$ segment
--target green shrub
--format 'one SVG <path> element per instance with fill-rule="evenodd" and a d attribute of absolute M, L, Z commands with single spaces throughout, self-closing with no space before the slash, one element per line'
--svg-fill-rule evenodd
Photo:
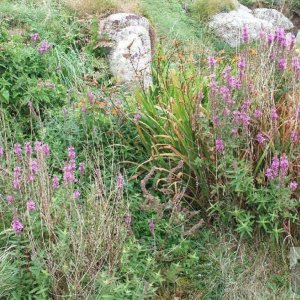
<path fill-rule="evenodd" d="M 206 19 L 216 14 L 223 12 L 227 12 L 236 9 L 238 6 L 238 2 L 235 0 L 196 0 L 192 5 L 192 13 L 194 17 L 201 20 L 202 19 Z"/>

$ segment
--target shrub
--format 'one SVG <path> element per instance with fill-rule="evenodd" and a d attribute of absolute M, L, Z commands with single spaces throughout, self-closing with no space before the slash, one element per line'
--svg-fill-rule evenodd
<path fill-rule="evenodd" d="M 223 12 L 227 12 L 236 9 L 238 6 L 238 2 L 235 0 L 208 0 L 210 1 L 204 0 L 197 0 L 193 3 L 192 8 L 192 14 L 198 19 L 206 19 L 216 14 Z"/>
<path fill-rule="evenodd" d="M 174 180 L 187 186 L 187 198 L 193 194 L 192 200 L 198 202 L 202 207 L 209 208 L 212 215 L 218 215 L 224 221 L 234 224 L 241 235 L 252 235 L 253 229 L 260 228 L 278 239 L 281 233 L 285 232 L 289 234 L 295 233 L 291 224 L 297 222 L 299 205 L 298 181 L 299 171 L 296 162 L 300 154 L 298 121 L 300 104 L 297 90 L 300 72 L 300 58 L 294 54 L 295 36 L 286 35 L 282 29 L 277 29 L 275 33 L 261 33 L 261 41 L 256 49 L 247 46 L 227 65 L 221 64 L 212 56 L 208 57 L 208 73 L 196 70 L 195 65 L 179 54 L 178 65 L 173 67 L 166 55 L 159 55 L 156 60 L 153 89 L 139 94 L 137 112 L 133 119 L 143 142 L 150 155 L 150 161 L 158 167 L 175 168 L 182 159 L 184 172 Z M 248 43 L 248 30 L 244 28 L 242 34 L 243 42 Z M 169 187 L 175 186 L 174 182 Z"/>

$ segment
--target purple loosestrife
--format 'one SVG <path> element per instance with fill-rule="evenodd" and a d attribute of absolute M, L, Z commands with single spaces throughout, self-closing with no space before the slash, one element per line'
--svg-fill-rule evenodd
<path fill-rule="evenodd" d="M 117 183 L 116 181 L 117 189 L 121 190 L 122 188 L 123 190 L 124 184 L 124 178 L 120 172 L 117 177 Z"/>
<path fill-rule="evenodd" d="M 51 47 L 52 49 L 52 45 L 50 44 L 49 43 L 47 40 L 43 40 L 41 44 L 40 45 L 37 50 L 38 50 L 38 52 L 42 54 L 43 53 L 47 52 Z"/>
<path fill-rule="evenodd" d="M 255 116 L 253 117 L 257 119 L 260 118 L 262 116 L 262 112 L 258 109 L 257 108 L 254 112 L 253 116 Z"/>
<path fill-rule="evenodd" d="M 80 175 L 83 176 L 85 172 L 85 164 L 86 163 L 82 162 L 80 164 L 79 162 L 79 167 L 78 167 Z"/>
<path fill-rule="evenodd" d="M 242 28 L 242 39 L 244 43 L 249 43 L 250 40 L 250 36 L 248 26 L 244 25 Z"/>
<path fill-rule="evenodd" d="M 299 57 L 293 57 L 292 60 L 292 66 L 293 70 L 297 72 L 298 71 L 300 70 L 300 61 Z"/>
<path fill-rule="evenodd" d="M 79 199 L 80 195 L 80 191 L 79 190 L 75 190 L 73 193 L 73 197 L 75 200 Z"/>
<path fill-rule="evenodd" d="M 289 188 L 293 191 L 297 190 L 298 186 L 298 183 L 296 181 L 292 181 L 291 183 L 290 181 Z"/>
<path fill-rule="evenodd" d="M 292 144 L 293 143 L 298 143 L 299 141 L 299 136 L 297 132 L 296 131 L 292 131 L 290 136 Z"/>
<path fill-rule="evenodd" d="M 209 64 L 211 69 L 213 70 L 217 62 L 214 56 L 209 56 L 208 59 L 208 64 Z"/>
<path fill-rule="evenodd" d="M 266 139 L 262 133 L 258 133 L 256 137 L 256 139 L 259 144 L 264 145 L 266 141 Z"/>
<path fill-rule="evenodd" d="M 133 121 L 136 125 L 138 124 L 140 119 L 141 119 L 142 116 L 140 112 L 138 112 L 134 114 Z"/>
<path fill-rule="evenodd" d="M 92 92 L 88 92 L 87 95 L 88 98 L 90 103 L 93 104 L 95 103 L 95 97 L 93 93 Z"/>
<path fill-rule="evenodd" d="M 29 164 L 29 170 L 31 174 L 36 175 L 38 173 L 39 167 L 37 160 L 31 160 Z"/>
<path fill-rule="evenodd" d="M 39 38 L 39 33 L 35 33 L 31 35 L 31 38 L 32 42 L 36 42 L 34 43 L 38 42 Z"/>
<path fill-rule="evenodd" d="M 76 179 L 75 177 L 74 168 L 74 162 L 69 162 L 64 166 L 63 171 L 63 179 L 65 184 L 67 184 L 74 183 Z"/>
<path fill-rule="evenodd" d="M 58 189 L 60 185 L 59 182 L 59 178 L 57 176 L 53 176 L 52 181 L 52 186 L 54 189 Z"/>
<path fill-rule="evenodd" d="M 50 148 L 48 144 L 43 144 L 42 147 L 43 155 L 44 153 L 45 157 L 49 157 L 50 155 Z"/>
<path fill-rule="evenodd" d="M 277 111 L 275 107 L 274 106 L 271 110 L 271 114 L 270 115 L 272 120 L 274 121 L 278 119 L 278 116 Z"/>
<path fill-rule="evenodd" d="M 149 218 L 148 223 L 149 229 L 152 234 L 154 234 L 155 229 L 155 225 L 152 219 L 151 221 Z"/>
<path fill-rule="evenodd" d="M 20 157 L 22 153 L 22 149 L 20 144 L 18 143 L 17 142 L 14 146 L 14 152 L 17 157 Z"/>
<path fill-rule="evenodd" d="M 8 204 L 10 205 L 13 204 L 14 200 L 14 199 L 13 195 L 7 195 L 6 199 Z"/>
<path fill-rule="evenodd" d="M 223 140 L 219 138 L 217 138 L 215 142 L 215 147 L 217 152 L 220 153 L 224 151 L 225 147 Z"/>
<path fill-rule="evenodd" d="M 130 227 L 132 221 L 131 214 L 130 216 L 129 214 L 125 216 L 124 221 L 127 226 Z"/>
<path fill-rule="evenodd" d="M 14 168 L 13 179 L 13 187 L 18 190 L 21 188 L 21 169 L 20 167 L 16 167 Z"/>
<path fill-rule="evenodd" d="M 285 153 L 281 155 L 280 160 L 280 168 L 281 174 L 285 176 L 287 174 L 289 166 L 289 162 Z"/>
<path fill-rule="evenodd" d="M 30 142 L 28 141 L 24 143 L 24 149 L 26 156 L 30 156 L 32 153 L 32 147 Z"/>
<path fill-rule="evenodd" d="M 36 154 L 39 154 L 42 150 L 42 142 L 41 141 L 37 141 L 34 143 L 34 147 Z"/>
<path fill-rule="evenodd" d="M 27 203 L 26 205 L 27 209 L 28 212 L 36 210 L 36 205 L 35 203 L 31 198 Z"/>
<path fill-rule="evenodd" d="M 15 216 L 12 221 L 11 225 L 13 230 L 14 230 L 16 234 L 20 234 L 22 231 L 24 227 L 19 218 L 20 217 Z"/>
<path fill-rule="evenodd" d="M 270 46 L 273 42 L 275 38 L 274 34 L 273 33 L 269 33 L 267 36 L 267 41 Z"/>
<path fill-rule="evenodd" d="M 68 149 L 68 156 L 69 160 L 74 160 L 76 157 L 75 148 L 72 146 L 71 145 Z"/>
<path fill-rule="evenodd" d="M 282 71 L 284 71 L 287 67 L 287 60 L 285 58 L 281 58 L 278 62 L 278 68 Z"/>
<path fill-rule="evenodd" d="M 0 146 L 0 158 L 3 157 L 4 153 L 4 151 L 3 147 Z"/>

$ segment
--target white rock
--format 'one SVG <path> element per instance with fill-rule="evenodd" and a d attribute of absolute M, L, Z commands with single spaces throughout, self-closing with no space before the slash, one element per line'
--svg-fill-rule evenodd
<path fill-rule="evenodd" d="M 244 25 L 246 25 L 249 30 L 250 40 L 255 40 L 259 39 L 261 28 L 266 32 L 276 31 L 274 30 L 278 27 L 282 27 L 286 30 L 290 30 L 294 27 L 291 21 L 278 11 L 273 9 L 256 9 L 253 11 L 243 5 L 239 5 L 238 9 L 225 13 L 220 13 L 212 17 L 209 23 L 209 27 L 214 30 L 217 36 L 218 36 L 232 47 L 236 47 L 240 45 L 241 41 L 241 32 Z"/>
<path fill-rule="evenodd" d="M 289 30 L 293 28 L 294 26 L 292 22 L 280 12 L 274 9 L 260 8 L 253 10 L 253 13 L 255 17 L 269 22 L 275 27 L 281 27 L 285 29 L 285 30 Z"/>
<path fill-rule="evenodd" d="M 151 70 L 151 61 L 152 57 L 150 33 L 150 26 L 148 21 L 146 18 L 132 14 L 124 13 L 120 13 L 111 15 L 100 21 L 100 37 L 106 36 L 114 43 L 110 50 L 109 57 L 110 67 L 114 76 L 124 82 L 132 86 L 140 85 L 145 88 L 149 87 L 152 83 Z"/>
<path fill-rule="evenodd" d="M 209 27 L 215 31 L 216 35 L 223 39 L 227 43 L 232 47 L 240 46 L 241 40 L 241 32 L 244 25 L 248 26 L 249 32 L 250 40 L 255 40 L 259 38 L 260 31 L 262 27 L 266 31 L 271 31 L 273 26 L 270 22 L 254 17 L 251 10 L 247 9 L 241 5 L 237 10 L 231 11 L 227 13 L 221 13 L 213 16 L 209 23 Z"/>

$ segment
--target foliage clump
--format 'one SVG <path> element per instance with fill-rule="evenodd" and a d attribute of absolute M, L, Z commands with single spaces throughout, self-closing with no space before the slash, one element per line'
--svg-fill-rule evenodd
<path fill-rule="evenodd" d="M 197 0 L 193 3 L 192 8 L 192 13 L 194 17 L 201 20 L 202 19 L 206 19 L 216 14 L 223 12 L 228 12 L 232 10 L 234 10 L 238 8 L 238 2 L 235 0 L 208 0 L 210 1 L 204 0 Z"/>

